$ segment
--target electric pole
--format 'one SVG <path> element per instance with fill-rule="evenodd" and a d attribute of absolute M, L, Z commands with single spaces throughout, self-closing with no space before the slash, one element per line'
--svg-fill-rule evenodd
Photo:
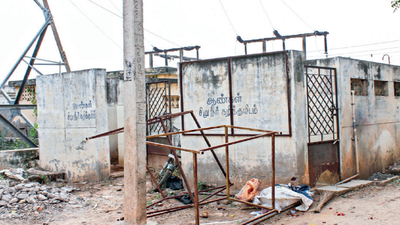
<path fill-rule="evenodd" d="M 145 77 L 144 54 L 143 15 L 143 0 L 123 0 L 123 17 L 124 39 L 124 109 L 124 220 L 126 224 L 132 224 L 139 225 L 146 224 L 147 220 L 146 207 L 146 147 L 146 128 L 145 111 L 146 107 L 145 98 Z"/>

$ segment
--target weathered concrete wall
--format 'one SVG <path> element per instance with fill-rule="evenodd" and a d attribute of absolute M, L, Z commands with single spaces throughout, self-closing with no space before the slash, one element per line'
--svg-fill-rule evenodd
<path fill-rule="evenodd" d="M 307 61 L 306 64 L 311 65 L 333 67 L 337 68 L 338 78 L 338 91 L 340 127 L 340 143 L 341 169 L 342 179 L 352 176 L 356 173 L 356 169 L 354 145 L 352 139 L 353 133 L 352 122 L 351 99 L 351 79 L 361 79 L 367 82 L 366 92 L 361 95 L 356 95 L 355 100 L 357 127 L 360 174 L 360 178 L 366 178 L 376 172 L 382 172 L 390 164 L 400 159 L 400 98 L 395 95 L 394 82 L 400 81 L 400 67 L 365 61 L 356 60 L 347 58 L 338 57 L 329 59 Z M 377 96 L 374 91 L 378 88 L 373 84 L 377 81 L 382 81 L 386 82 L 388 90 L 387 96 Z"/>
<path fill-rule="evenodd" d="M 12 168 L 24 168 L 24 169 L 38 166 L 39 154 L 39 149 L 37 148 L 32 148 L 30 149 L 8 150 L 0 151 L 0 170 Z"/>
<path fill-rule="evenodd" d="M 110 169 L 110 164 L 109 141 L 108 137 L 100 138 L 84 142 L 85 138 L 91 136 L 108 131 L 108 112 L 106 96 L 106 74 L 104 69 L 92 69 L 68 73 L 48 75 L 37 77 L 38 120 L 40 143 L 40 163 L 41 167 L 54 171 L 62 171 L 66 173 L 68 179 L 75 180 L 83 180 L 96 181 L 109 179 Z"/>
<path fill-rule="evenodd" d="M 245 56 L 231 59 L 234 118 L 234 125 L 278 131 L 289 135 L 289 107 L 291 112 L 291 124 L 292 136 L 286 136 L 276 137 L 276 174 L 277 182 L 287 182 L 293 177 L 297 177 L 302 183 L 307 183 L 308 179 L 306 138 L 305 91 L 301 52 L 291 51 L 254 56 Z M 228 62 L 227 59 L 182 64 L 183 103 L 185 110 L 193 110 L 203 127 L 230 124 L 229 109 L 229 91 Z M 252 178 L 260 179 L 264 185 L 270 183 L 271 161 L 271 139 L 267 137 L 238 144 L 230 148 L 230 162 L 231 180 L 235 185 L 235 189 L 241 188 L 246 182 Z M 198 169 L 200 181 L 223 184 L 224 178 L 211 154 L 198 155 L 199 161 Z M 197 149 L 205 148 L 206 144 L 201 136 L 193 136 L 183 135 L 182 140 L 182 147 Z M 192 171 L 192 153 L 182 152 L 182 161 L 186 171 Z M 212 145 L 224 143 L 224 137 L 218 136 L 208 136 Z M 185 118 L 184 130 L 195 128 L 194 124 L 189 117 Z M 217 154 L 220 160 L 225 161 L 224 149 L 217 149 Z M 230 136 L 228 141 L 241 140 L 244 136 Z M 235 129 L 235 134 L 249 133 Z M 222 130 L 207 133 L 222 133 Z M 290 97 L 290 105 L 288 106 L 288 97 Z"/>

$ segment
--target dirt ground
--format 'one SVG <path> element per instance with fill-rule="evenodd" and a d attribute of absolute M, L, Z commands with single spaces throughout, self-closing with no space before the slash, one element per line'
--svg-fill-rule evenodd
<path fill-rule="evenodd" d="M 319 213 L 308 212 L 286 211 L 259 224 L 282 224 L 287 225 L 302 224 L 306 225 L 329 224 L 399 224 L 400 219 L 400 215 L 397 211 L 400 200 L 400 180 L 395 180 L 384 186 L 371 186 L 333 198 L 327 204 Z M 38 212 L 28 212 L 26 216 L 14 217 L 12 212 L 3 211 L 2 213 L 8 213 L 8 216 L 0 222 L 0 224 L 74 224 L 123 224 L 120 220 L 123 216 L 123 195 L 124 191 L 123 178 L 117 178 L 109 181 L 93 184 L 75 185 L 82 190 L 72 193 L 84 199 L 84 204 L 79 205 L 67 204 Z M 250 213 L 259 209 L 251 209 L 243 204 L 225 201 L 218 203 L 211 203 L 202 207 L 200 213 L 208 212 L 208 218 L 201 218 L 201 224 L 237 224 L 253 217 Z M 147 219 L 149 224 L 194 224 L 194 209 L 187 209 Z M 178 201 L 171 199 L 164 202 L 149 210 L 163 209 L 165 207 L 184 205 Z M 148 193 L 147 198 L 147 204 L 160 200 L 161 196 L 159 193 Z M 314 197 L 318 200 L 318 195 Z"/>

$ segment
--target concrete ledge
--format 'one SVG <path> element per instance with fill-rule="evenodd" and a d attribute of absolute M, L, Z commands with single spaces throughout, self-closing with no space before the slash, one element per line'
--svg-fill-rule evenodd
<path fill-rule="evenodd" d="M 32 167 L 38 166 L 39 152 L 39 148 L 27 148 L 29 149 L 7 150 L 0 151 L 0 170 L 4 169 L 15 168 L 24 168 L 24 169 Z"/>
<path fill-rule="evenodd" d="M 320 187 L 315 189 L 315 194 L 321 194 L 321 193 L 329 191 L 330 192 L 334 192 L 334 195 L 337 196 L 342 195 L 346 193 L 351 191 L 355 191 L 361 189 L 365 187 L 374 185 L 379 186 L 384 186 L 396 179 L 400 179 L 400 176 L 395 176 L 386 180 L 380 181 L 360 180 L 353 180 L 343 184 L 338 185 L 326 186 Z"/>
<path fill-rule="evenodd" d="M 360 189 L 371 185 L 375 183 L 373 181 L 365 180 L 352 180 L 348 182 L 336 186 L 340 187 L 347 188 L 351 191 L 359 190 Z"/>

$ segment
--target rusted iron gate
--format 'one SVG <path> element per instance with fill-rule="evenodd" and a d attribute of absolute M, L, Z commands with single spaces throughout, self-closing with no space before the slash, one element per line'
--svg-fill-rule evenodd
<path fill-rule="evenodd" d="M 146 104 L 147 102 L 146 119 L 147 121 L 160 116 L 171 114 L 171 81 L 159 81 L 157 82 L 152 82 L 146 83 Z M 146 135 L 164 133 L 163 128 L 160 123 L 155 123 L 147 125 Z M 172 124 L 171 120 L 167 120 L 166 123 L 167 130 L 168 132 L 172 131 Z"/>
<path fill-rule="evenodd" d="M 340 166 L 339 143 L 339 123 L 337 101 L 338 103 L 337 92 L 337 74 L 335 68 L 309 66 L 305 66 L 307 89 L 308 132 L 308 151 L 310 178 L 310 185 L 314 187 L 317 182 L 337 183 L 340 179 L 340 175 L 339 170 Z M 325 171 L 330 171 L 329 176 L 323 175 Z"/>

